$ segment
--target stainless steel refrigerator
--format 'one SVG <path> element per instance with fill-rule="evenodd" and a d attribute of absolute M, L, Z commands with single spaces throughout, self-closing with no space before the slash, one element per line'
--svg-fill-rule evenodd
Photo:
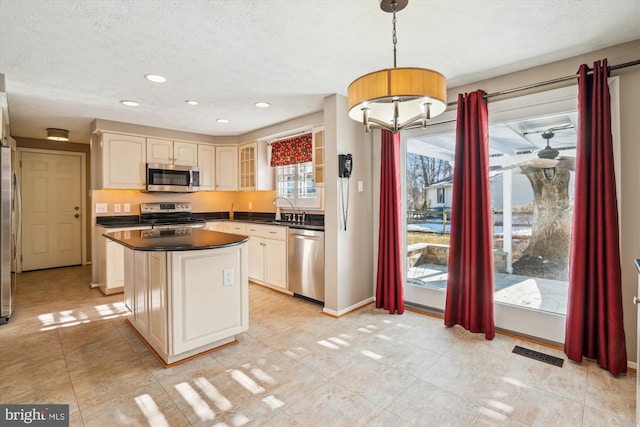
<path fill-rule="evenodd" d="M 3 137 L 0 149 L 0 266 L 0 324 L 6 324 L 12 316 L 16 286 L 16 258 L 18 248 L 21 210 L 20 195 L 14 170 L 15 146 L 12 146 L 10 137 Z"/>

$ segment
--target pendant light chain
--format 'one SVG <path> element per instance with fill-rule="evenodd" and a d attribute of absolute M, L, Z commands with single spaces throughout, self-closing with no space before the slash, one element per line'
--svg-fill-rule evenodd
<path fill-rule="evenodd" d="M 393 26 L 392 34 L 393 48 L 393 65 L 395 69 L 397 67 L 396 60 L 396 48 L 397 44 L 396 23 L 396 10 L 397 4 L 395 0 L 391 3 L 393 14 L 392 22 Z"/>

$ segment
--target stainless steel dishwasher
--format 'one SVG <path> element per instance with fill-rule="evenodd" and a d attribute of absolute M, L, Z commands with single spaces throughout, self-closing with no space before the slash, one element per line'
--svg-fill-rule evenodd
<path fill-rule="evenodd" d="M 288 289 L 296 295 L 312 299 L 320 302 L 324 302 L 324 260 L 325 262 L 324 232 L 304 229 L 289 228 L 288 237 Z"/>

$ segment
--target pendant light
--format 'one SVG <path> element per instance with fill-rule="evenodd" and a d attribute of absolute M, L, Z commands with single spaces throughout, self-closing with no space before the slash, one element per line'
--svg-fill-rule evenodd
<path fill-rule="evenodd" d="M 433 70 L 421 68 L 397 68 L 396 63 L 396 13 L 407 6 L 409 0 L 380 0 L 380 8 L 385 12 L 393 14 L 393 68 L 380 70 L 361 76 L 350 84 L 348 90 L 348 99 L 349 117 L 363 123 L 367 132 L 372 128 L 386 129 L 396 133 L 400 130 L 426 126 L 428 120 L 444 112 L 447 106 L 446 97 L 446 78 L 440 73 Z"/>

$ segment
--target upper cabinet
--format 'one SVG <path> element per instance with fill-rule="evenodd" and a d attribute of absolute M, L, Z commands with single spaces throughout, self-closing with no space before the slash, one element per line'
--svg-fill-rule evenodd
<path fill-rule="evenodd" d="M 198 152 L 197 156 L 200 175 L 200 190 L 215 190 L 215 152 L 216 148 L 214 145 L 198 144 Z"/>
<path fill-rule="evenodd" d="M 239 174 L 240 190 L 252 191 L 255 190 L 274 190 L 273 170 L 268 163 L 268 147 L 267 143 L 253 142 L 239 145 Z"/>
<path fill-rule="evenodd" d="M 146 155 L 148 163 L 155 163 L 172 164 L 186 166 L 198 166 L 198 144 L 179 141 L 175 141 L 160 139 L 146 138 Z"/>
<path fill-rule="evenodd" d="M 97 162 L 97 189 L 145 189 L 146 157 L 146 146 L 144 137 L 106 133 L 103 133 L 98 136 L 99 144 L 97 158 L 101 160 Z"/>
<path fill-rule="evenodd" d="M 216 190 L 223 191 L 238 191 L 238 146 L 215 146 L 215 183 Z"/>
<path fill-rule="evenodd" d="M 317 127 L 312 130 L 313 150 L 313 168 L 314 186 L 324 186 L 325 180 L 325 153 L 324 149 L 325 145 L 324 138 L 324 127 Z"/>

